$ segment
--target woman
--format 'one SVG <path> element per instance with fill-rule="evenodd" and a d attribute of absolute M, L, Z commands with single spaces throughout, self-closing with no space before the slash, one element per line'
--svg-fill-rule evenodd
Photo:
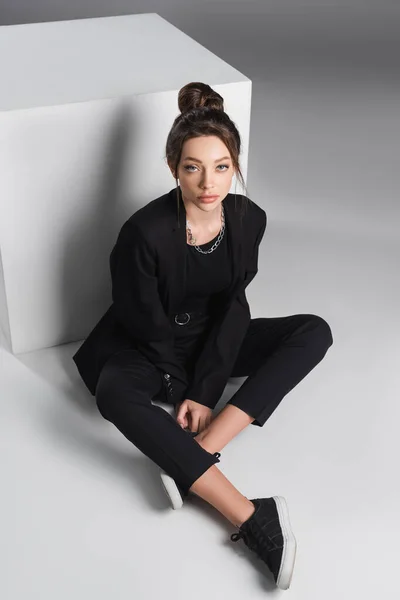
<path fill-rule="evenodd" d="M 174 508 L 178 508 L 189 493 L 194 493 L 212 505 L 240 530 L 230 537 L 234 542 L 241 538 L 269 567 L 279 588 L 287 589 L 290 585 L 296 554 L 296 540 L 291 530 L 286 502 L 282 496 L 249 499 L 238 491 L 217 467 L 222 448 L 250 423 L 262 427 L 284 396 L 320 362 L 333 341 L 329 324 L 319 316 L 310 314 L 252 319 L 244 290 L 258 271 L 258 249 L 266 228 L 266 212 L 246 196 L 229 193 L 233 176 L 237 175 L 245 189 L 239 162 L 241 143 L 237 128 L 223 109 L 223 98 L 206 84 L 193 82 L 180 89 L 178 102 L 181 113 L 174 121 L 166 143 L 166 158 L 177 187 L 135 212 L 122 227 L 110 257 L 113 303 L 73 358 L 103 417 L 111 422 L 138 448 L 161 468 L 162 481 Z M 248 378 L 215 419 L 212 412 L 231 376 Z M 151 400 L 162 400 L 175 405 L 176 419 Z"/>

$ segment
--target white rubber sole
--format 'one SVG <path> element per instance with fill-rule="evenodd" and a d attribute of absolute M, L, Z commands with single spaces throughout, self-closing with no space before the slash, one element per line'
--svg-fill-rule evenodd
<path fill-rule="evenodd" d="M 283 537 L 284 545 L 280 569 L 276 582 L 278 587 L 285 590 L 290 587 L 295 562 L 297 545 L 295 537 L 291 529 L 287 504 L 285 499 L 280 496 L 272 496 L 276 503 L 278 514 Z"/>
<path fill-rule="evenodd" d="M 160 473 L 161 480 L 166 493 L 170 500 L 172 508 L 175 510 L 181 508 L 183 505 L 183 501 L 181 495 L 174 479 L 162 470 Z"/>

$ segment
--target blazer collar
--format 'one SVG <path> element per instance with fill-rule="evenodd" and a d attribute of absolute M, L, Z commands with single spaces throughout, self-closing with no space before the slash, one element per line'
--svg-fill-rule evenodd
<path fill-rule="evenodd" d="M 179 221 L 178 217 L 177 191 L 174 187 L 168 194 L 168 201 L 171 206 L 171 254 L 170 254 L 172 273 L 170 274 L 171 280 L 169 312 L 175 312 L 185 295 L 186 287 L 187 259 L 186 220 L 186 212 L 182 197 L 181 190 L 179 186 Z M 234 194 L 228 193 L 223 201 L 225 213 L 225 234 L 228 238 L 228 246 L 231 263 L 231 283 L 226 292 L 226 298 L 229 302 L 236 289 L 245 278 L 245 270 L 242 235 L 243 231 L 239 210 L 235 205 L 237 201 Z M 212 254 L 209 259 L 212 260 Z"/>

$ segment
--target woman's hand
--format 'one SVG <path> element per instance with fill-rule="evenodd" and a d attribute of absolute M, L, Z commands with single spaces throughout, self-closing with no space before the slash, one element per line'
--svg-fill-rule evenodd
<path fill-rule="evenodd" d="M 185 399 L 182 403 L 177 405 L 176 410 L 176 417 L 177 421 L 184 429 L 188 428 L 192 432 L 200 432 L 207 428 L 213 419 L 212 409 L 189 399 Z"/>

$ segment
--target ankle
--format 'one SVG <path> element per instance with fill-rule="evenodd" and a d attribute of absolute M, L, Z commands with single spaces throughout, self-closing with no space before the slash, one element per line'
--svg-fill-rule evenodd
<path fill-rule="evenodd" d="M 242 510 L 237 520 L 236 525 L 239 529 L 254 513 L 256 508 L 253 502 L 252 502 L 246 498 L 247 502 L 247 504 L 246 508 Z"/>

